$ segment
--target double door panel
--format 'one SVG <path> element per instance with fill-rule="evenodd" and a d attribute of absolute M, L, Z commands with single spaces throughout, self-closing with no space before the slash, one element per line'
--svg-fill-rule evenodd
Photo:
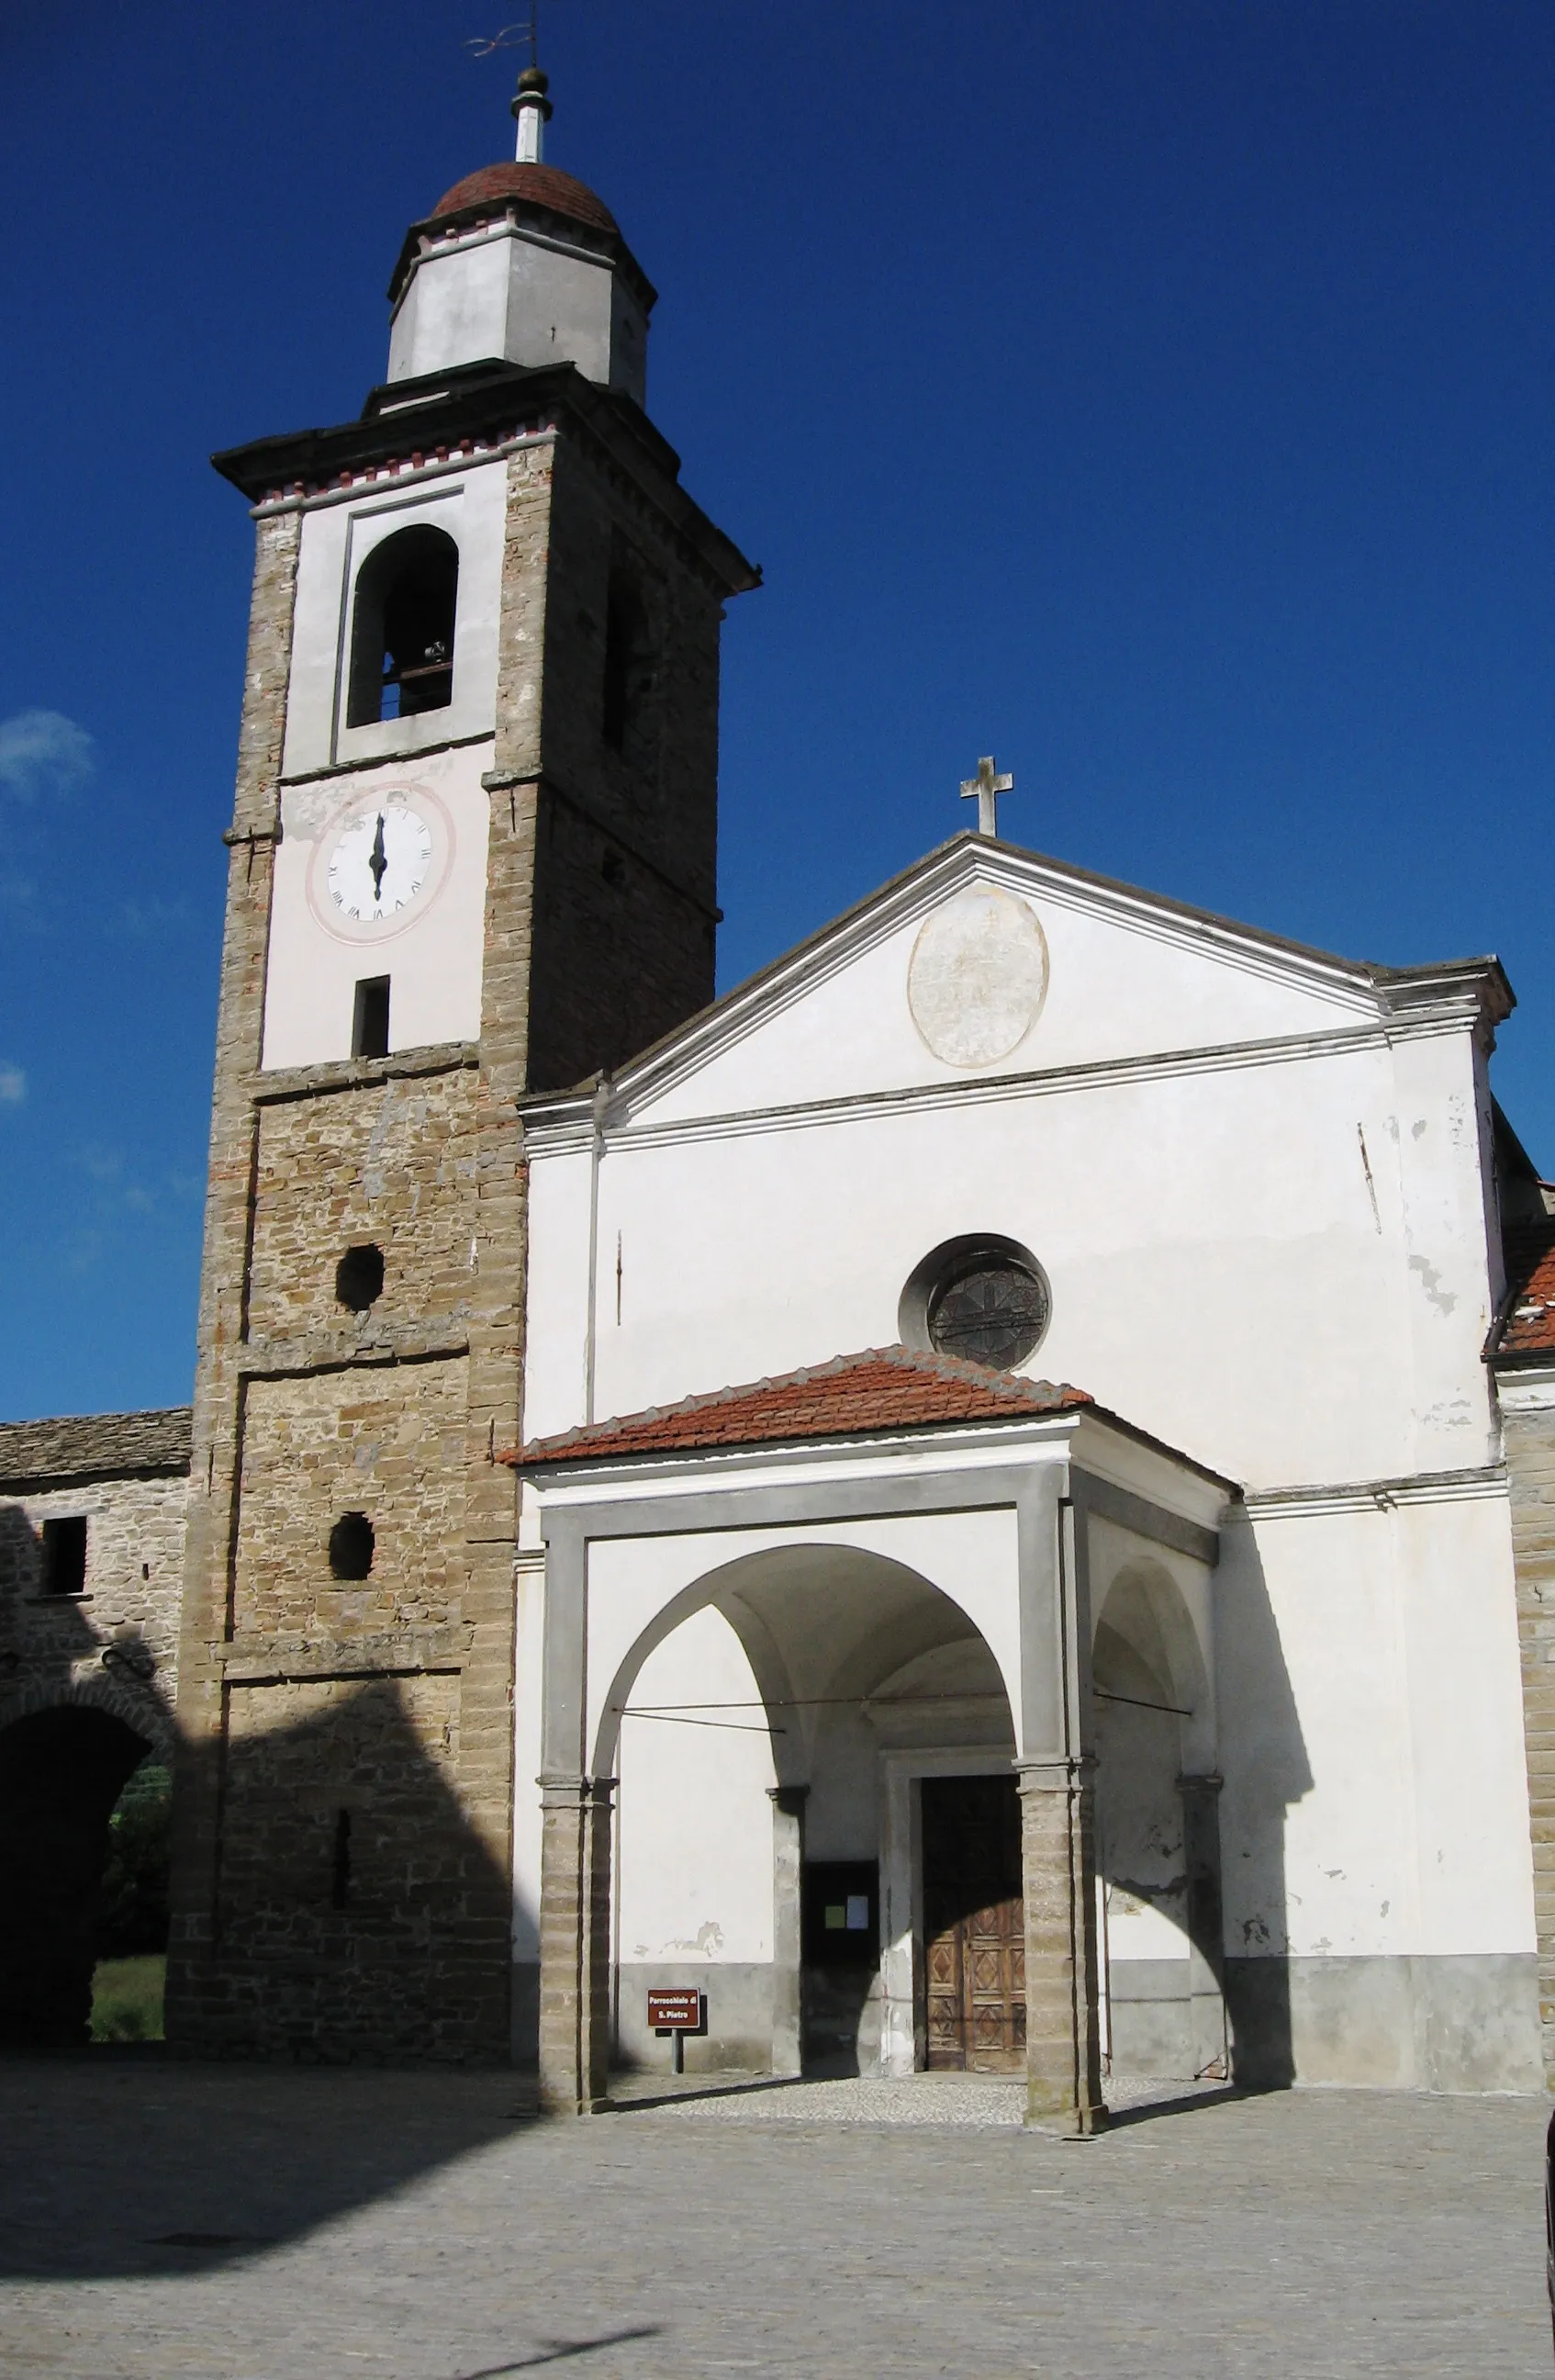
<path fill-rule="evenodd" d="M 1026 2042 L 1025 1954 L 1019 1794 L 1014 1776 L 925 1779 L 921 1787 L 925 1971 L 926 2061 L 929 2069 L 1007 2072 L 1024 2069 Z"/>

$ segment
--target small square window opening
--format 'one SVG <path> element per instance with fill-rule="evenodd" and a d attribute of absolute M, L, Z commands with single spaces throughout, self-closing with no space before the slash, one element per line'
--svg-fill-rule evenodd
<path fill-rule="evenodd" d="M 48 1595 L 77 1596 L 85 1593 L 88 1526 L 86 1516 L 64 1516 L 45 1520 L 42 1526 L 42 1591 Z"/>
<path fill-rule="evenodd" d="M 356 984 L 352 1044 L 352 1056 L 371 1058 L 387 1057 L 390 1048 L 390 977 L 359 979 Z"/>

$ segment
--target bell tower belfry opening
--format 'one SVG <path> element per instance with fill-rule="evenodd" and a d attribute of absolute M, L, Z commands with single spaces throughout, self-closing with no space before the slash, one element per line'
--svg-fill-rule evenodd
<path fill-rule="evenodd" d="M 389 371 L 354 422 L 264 439 L 214 458 L 254 511 L 258 543 L 229 864 L 201 1297 L 179 1717 L 183 1736 L 168 2006 L 169 2037 L 207 2050 L 488 2058 L 509 2049 L 515 1482 L 492 1455 L 520 1435 L 527 1219 L 518 1097 L 615 1067 L 705 1005 L 714 991 L 719 625 L 724 602 L 760 577 L 681 487 L 678 458 L 643 412 L 652 287 L 602 200 L 540 155 L 546 78 L 520 79 L 518 157 L 460 180 L 407 236 L 392 277 Z M 374 1258 L 370 1296 L 353 1288 L 364 1250 Z"/>

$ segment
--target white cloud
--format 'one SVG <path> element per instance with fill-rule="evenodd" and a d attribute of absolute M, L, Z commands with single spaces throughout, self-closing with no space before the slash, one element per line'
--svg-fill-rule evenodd
<path fill-rule="evenodd" d="M 87 781 L 95 771 L 95 748 L 90 734 L 63 714 L 50 710 L 29 710 L 0 722 L 0 791 L 29 801 L 46 792 L 67 792 Z"/>
<path fill-rule="evenodd" d="M 14 1064 L 0 1061 L 0 1105 L 18 1104 L 26 1098 L 27 1081 L 23 1069 Z"/>

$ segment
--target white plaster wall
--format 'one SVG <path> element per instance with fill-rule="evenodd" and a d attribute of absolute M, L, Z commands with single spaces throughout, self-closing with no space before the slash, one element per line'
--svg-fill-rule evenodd
<path fill-rule="evenodd" d="M 635 1706 L 739 1702 L 759 1707 L 684 1714 L 685 1718 L 725 1722 L 724 1727 L 626 1718 L 618 1753 L 619 1958 L 628 1962 L 705 1961 L 710 1965 L 770 1961 L 773 1914 L 772 1815 L 766 1790 L 776 1781 L 769 1742 L 763 1729 L 757 1685 L 737 1636 L 719 1612 L 705 1608 L 684 1621 L 645 1663 L 630 1697 Z"/>
<path fill-rule="evenodd" d="M 391 978 L 391 1048 L 397 1050 L 479 1038 L 489 800 L 479 781 L 490 763 L 491 745 L 485 743 L 426 754 L 410 760 L 283 787 L 267 972 L 263 1066 L 270 1069 L 314 1064 L 350 1057 L 356 982 L 386 974 Z M 333 909 L 322 874 L 344 813 L 390 793 L 402 793 L 435 828 L 434 873 L 403 921 L 352 927 Z"/>
<path fill-rule="evenodd" d="M 489 733 L 494 727 L 506 467 L 500 458 L 378 491 L 365 491 L 313 504 L 305 512 L 299 550 L 283 771 L 290 778 Z M 374 547 L 400 530 L 425 523 L 452 537 L 460 553 L 452 703 L 440 710 L 355 728 L 345 726 L 352 603 L 356 576 Z M 417 431 L 407 419 L 406 454 L 416 444 Z"/>
<path fill-rule="evenodd" d="M 1535 1943 L 1516 1638 L 1504 1501 L 1492 1495 L 1395 1507 L 1267 1514 L 1229 1530 L 1216 1584 L 1218 1662 L 1224 1787 L 1221 1806 L 1227 1949 L 1236 1954 L 1384 1956 L 1529 1951 Z"/>
<path fill-rule="evenodd" d="M 1007 1234 L 1034 1250 L 1053 1284 L 1053 1323 L 1026 1370 L 1079 1384 L 1135 1424 L 1250 1486 L 1365 1478 L 1485 1463 L 1494 1447 L 1480 1349 L 1490 1312 L 1483 1230 L 1470 1229 L 1478 1154 L 1453 1138 L 1450 1104 L 1471 1081 L 1465 1036 L 1415 1048 L 1405 1104 L 1386 1048 L 938 1108 L 904 1109 L 769 1130 L 609 1139 L 598 1179 L 600 1264 L 595 1414 L 621 1414 L 895 1341 L 903 1281 L 939 1242 L 980 1227 Z M 535 1230 L 527 1430 L 542 1436 L 582 1419 L 577 1330 L 587 1286 L 554 1277 L 576 1259 L 576 1233 L 548 1237 L 553 1163 L 575 1197 L 576 1159 L 551 1160 L 538 1148 L 534 1163 Z"/>
<path fill-rule="evenodd" d="M 642 310 L 606 260 L 536 237 L 511 225 L 470 234 L 422 255 L 398 306 L 392 332 L 388 376 L 391 382 L 481 360 L 502 358 L 530 368 L 573 361 L 585 377 L 602 385 L 622 386 L 643 403 L 647 326 Z"/>

